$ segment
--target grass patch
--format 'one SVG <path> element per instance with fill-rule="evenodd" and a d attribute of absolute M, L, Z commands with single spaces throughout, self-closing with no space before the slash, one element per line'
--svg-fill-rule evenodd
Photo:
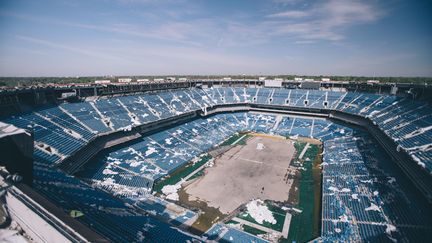
<path fill-rule="evenodd" d="M 197 169 L 201 166 L 203 165 L 212 158 L 210 155 L 206 155 L 201 157 L 199 161 L 195 163 L 189 163 L 173 172 L 173 173 L 157 182 L 153 187 L 153 190 L 157 192 L 161 193 L 162 188 L 166 185 L 173 185 L 177 183 Z"/>
<path fill-rule="evenodd" d="M 286 212 L 282 209 L 277 206 L 276 206 L 272 204 L 267 204 L 267 206 L 271 212 L 272 211 L 274 213 L 282 215 L 286 215 Z"/>
<path fill-rule="evenodd" d="M 232 220 L 230 220 L 225 223 L 227 224 L 231 224 L 235 225 L 239 224 L 239 222 Z"/>
<path fill-rule="evenodd" d="M 240 134 L 235 134 L 226 140 L 220 145 L 222 146 L 231 145 L 239 139 L 241 138 L 242 139 L 235 144 L 241 145 L 245 145 L 246 143 L 247 138 L 248 138 L 251 136 L 247 134 L 243 134 L 239 133 Z"/>
<path fill-rule="evenodd" d="M 255 235 L 255 236 L 259 235 L 266 234 L 266 232 L 252 227 L 248 225 L 242 225 L 242 230 L 248 233 Z"/>
<path fill-rule="evenodd" d="M 310 144 L 308 149 L 304 155 L 302 161 L 302 166 L 307 170 L 301 170 L 301 175 L 299 181 L 299 202 L 297 207 L 301 209 L 302 213 L 293 215 L 291 221 L 289 232 L 288 239 L 283 239 L 282 242 L 307 242 L 319 236 L 320 230 L 320 218 L 321 196 L 321 172 L 319 167 L 320 161 L 318 154 L 320 152 L 320 148 L 318 145 Z M 305 144 L 302 147 L 299 143 L 298 147 L 303 149 Z"/>

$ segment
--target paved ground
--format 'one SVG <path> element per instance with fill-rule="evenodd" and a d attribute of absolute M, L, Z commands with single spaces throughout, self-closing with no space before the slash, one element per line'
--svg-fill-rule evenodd
<path fill-rule="evenodd" d="M 215 166 L 207 169 L 206 175 L 190 184 L 185 189 L 190 201 L 195 200 L 205 201 L 209 206 L 217 208 L 224 214 L 228 214 L 244 203 L 257 198 L 278 201 L 283 201 L 287 200 L 292 181 L 287 179 L 287 174 L 290 171 L 289 164 L 293 156 L 295 149 L 291 141 L 279 138 L 263 137 L 254 136 L 248 140 L 246 145 L 242 146 L 236 146 L 232 148 L 215 160 Z"/>
<path fill-rule="evenodd" d="M 242 224 L 247 225 L 256 229 L 263 231 L 267 233 L 280 234 L 280 232 L 274 230 L 263 226 L 258 224 L 256 224 L 246 220 L 240 218 L 234 217 L 232 220 L 236 221 Z"/>
<path fill-rule="evenodd" d="M 292 216 L 290 213 L 286 213 L 285 222 L 284 220 L 284 225 L 283 229 L 282 234 L 285 239 L 288 237 L 289 230 Z"/>

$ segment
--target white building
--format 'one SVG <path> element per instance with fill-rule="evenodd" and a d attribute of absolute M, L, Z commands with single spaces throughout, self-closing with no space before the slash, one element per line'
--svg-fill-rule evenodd
<path fill-rule="evenodd" d="M 267 87 L 282 87 L 282 85 L 283 79 L 279 78 L 275 78 L 274 80 L 265 80 L 264 86 Z"/>
<path fill-rule="evenodd" d="M 93 83 L 98 84 L 108 84 L 112 82 L 109 80 L 97 80 Z"/>
<path fill-rule="evenodd" d="M 129 83 L 133 80 L 130 78 L 119 78 L 118 81 L 120 83 Z"/>
<path fill-rule="evenodd" d="M 367 84 L 376 84 L 381 82 L 378 80 L 367 80 Z"/>

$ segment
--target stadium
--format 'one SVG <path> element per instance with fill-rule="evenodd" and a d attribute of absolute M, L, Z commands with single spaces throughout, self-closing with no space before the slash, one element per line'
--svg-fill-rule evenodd
<path fill-rule="evenodd" d="M 118 80 L 85 84 L 56 85 L 25 89 L 4 90 L 0 93 L 1 115 L 2 187 L 6 189 L 2 196 L 4 223 L 16 222 L 30 239 L 39 242 L 297 242 L 426 242 L 432 240 L 432 109 L 430 103 L 431 88 L 426 85 L 368 82 L 312 81 L 262 78 L 256 79 L 185 79 L 168 78 L 152 81 L 123 78 Z"/>

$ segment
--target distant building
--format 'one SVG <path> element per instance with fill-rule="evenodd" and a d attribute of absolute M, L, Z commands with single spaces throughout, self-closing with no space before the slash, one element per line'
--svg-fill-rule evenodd
<path fill-rule="evenodd" d="M 76 95 L 76 91 L 71 91 L 73 92 L 63 92 L 61 95 L 61 99 L 65 99 L 69 98 L 76 97 L 77 93 Z"/>
<path fill-rule="evenodd" d="M 112 82 L 109 80 L 97 80 L 93 83 L 98 84 L 108 84 Z"/>
<path fill-rule="evenodd" d="M 225 77 L 221 79 L 224 81 L 231 81 L 232 80 L 231 77 Z"/>
<path fill-rule="evenodd" d="M 137 82 L 141 83 L 144 82 L 149 82 L 149 79 L 137 79 Z"/>
<path fill-rule="evenodd" d="M 118 81 L 120 83 L 129 83 L 133 80 L 130 78 L 119 78 Z"/>
<path fill-rule="evenodd" d="M 321 78 L 321 81 L 326 82 L 330 82 L 330 78 Z"/>
<path fill-rule="evenodd" d="M 166 81 L 162 78 L 154 78 L 153 81 L 156 82 L 161 82 Z"/>
<path fill-rule="evenodd" d="M 296 77 L 295 76 L 294 81 L 302 81 L 303 79 L 304 78 Z"/>
<path fill-rule="evenodd" d="M 265 77 L 259 77 L 258 79 L 259 81 L 263 81 L 267 78 Z"/>
<path fill-rule="evenodd" d="M 275 78 L 274 80 L 265 80 L 265 82 L 264 86 L 267 87 L 282 87 L 282 83 L 283 79 L 279 78 Z"/>
<path fill-rule="evenodd" d="M 367 84 L 376 84 L 381 82 L 378 80 L 367 80 Z"/>
<path fill-rule="evenodd" d="M 320 81 L 309 81 L 305 80 L 305 81 L 300 84 L 302 85 L 300 85 L 302 89 L 312 89 L 316 90 L 320 89 L 321 83 Z"/>

